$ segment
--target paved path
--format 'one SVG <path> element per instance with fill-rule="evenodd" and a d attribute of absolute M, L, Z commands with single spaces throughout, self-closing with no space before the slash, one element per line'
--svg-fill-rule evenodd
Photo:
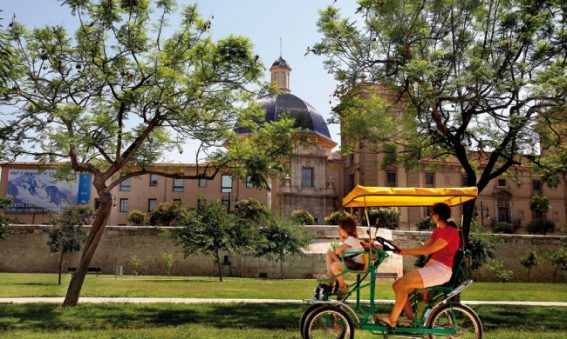
<path fill-rule="evenodd" d="M 286 304 L 303 304 L 304 300 L 292 299 L 238 299 L 234 298 L 226 299 L 204 298 L 141 298 L 99 297 L 81 297 L 78 303 L 170 303 L 191 304 L 214 303 L 218 304 L 229 303 Z M 473 305 L 494 305 L 517 306 L 533 306 L 556 307 L 567 307 L 567 302 L 542 302 L 520 301 L 463 301 L 464 304 Z M 47 297 L 33 298 L 29 298 L 0 298 L 0 303 L 24 304 L 31 303 L 51 303 L 62 304 L 64 297 Z M 377 303 L 381 303 L 392 304 L 394 300 L 377 300 Z"/>

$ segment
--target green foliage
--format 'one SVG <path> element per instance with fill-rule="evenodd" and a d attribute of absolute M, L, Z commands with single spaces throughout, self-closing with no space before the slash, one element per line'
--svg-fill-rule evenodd
<path fill-rule="evenodd" d="M 12 220 L 11 219 L 4 216 L 3 211 L 3 210 L 11 204 L 12 199 L 10 197 L 2 196 L 4 197 L 0 197 L 0 240 L 2 240 L 6 238 L 9 234 L 9 228 L 8 230 L 9 225 Z"/>
<path fill-rule="evenodd" d="M 252 198 L 240 200 L 235 206 L 235 213 L 241 218 L 249 222 L 252 222 L 258 225 L 262 226 L 262 224 L 270 215 L 270 211 L 267 206 L 256 200 Z"/>
<path fill-rule="evenodd" d="M 193 254 L 202 254 L 211 257 L 217 265 L 220 282 L 223 278 L 220 264 L 220 251 L 232 253 L 249 250 L 257 237 L 257 228 L 248 223 L 244 220 L 239 218 L 236 214 L 229 213 L 225 207 L 218 201 L 208 202 L 202 199 L 198 203 L 196 208 L 190 210 L 187 217 L 180 222 L 180 227 L 171 234 L 177 245 L 181 246 L 186 257 Z"/>
<path fill-rule="evenodd" d="M 534 219 L 527 224 L 527 229 L 530 234 L 543 234 L 552 233 L 555 227 L 555 223 L 553 221 L 546 219 L 541 219 L 537 218 L 539 219 Z"/>
<path fill-rule="evenodd" d="M 137 276 L 139 273 L 139 271 L 143 264 L 143 260 L 137 256 L 133 256 L 135 255 L 129 257 L 129 261 L 130 263 L 133 267 L 134 274 Z"/>
<path fill-rule="evenodd" d="M 173 201 L 163 202 L 157 205 L 150 213 L 150 217 L 149 221 L 151 225 L 170 226 L 168 225 L 176 224 L 178 225 L 183 223 L 186 218 L 188 218 L 188 213 L 187 209 L 180 204 Z"/>
<path fill-rule="evenodd" d="M 487 233 L 479 226 L 474 221 L 471 230 L 469 241 L 469 245 L 467 249 L 471 255 L 466 257 L 467 267 L 469 274 L 477 270 L 488 261 L 489 258 L 494 258 L 496 248 L 502 243 L 502 239 L 498 236 Z"/>
<path fill-rule="evenodd" d="M 502 221 L 501 221 L 497 223 L 494 228 L 494 232 L 497 233 L 512 234 L 514 233 L 514 229 L 512 224 L 508 222 Z"/>
<path fill-rule="evenodd" d="M 50 221 L 52 226 L 49 232 L 49 239 L 48 244 L 52 252 L 57 252 L 68 253 L 80 250 L 82 245 L 86 238 L 87 233 L 83 226 L 89 224 L 92 218 L 93 212 L 92 208 L 87 205 L 77 205 L 66 208 L 61 214 L 54 214 L 50 215 Z"/>
<path fill-rule="evenodd" d="M 345 210 L 341 209 L 330 214 L 329 216 L 325 217 L 325 222 L 329 225 L 338 225 L 339 220 L 347 216 L 352 216 Z"/>
<path fill-rule="evenodd" d="M 146 218 L 146 214 L 143 212 L 139 210 L 133 210 L 128 213 L 128 221 L 135 225 L 143 225 L 145 222 Z"/>
<path fill-rule="evenodd" d="M 306 249 L 313 237 L 302 224 L 296 225 L 294 221 L 274 216 L 270 219 L 268 224 L 260 229 L 261 240 L 255 248 L 255 255 L 261 257 L 265 257 L 276 262 L 280 262 L 280 277 L 283 278 L 283 262 L 287 256 L 294 255 L 303 255 L 303 250 Z"/>
<path fill-rule="evenodd" d="M 301 225 L 311 225 L 315 224 L 315 220 L 310 212 L 306 209 L 298 209 L 293 211 L 292 210 L 290 217 L 290 221 L 293 223 Z"/>
<path fill-rule="evenodd" d="M 553 281 L 555 284 L 558 271 L 561 270 L 567 271 L 567 247 L 564 246 L 556 250 L 549 251 L 544 254 L 544 256 L 554 267 L 554 277 Z"/>
<path fill-rule="evenodd" d="M 380 221 L 379 227 L 381 227 L 394 230 L 399 228 L 399 225 L 401 220 L 401 216 L 398 208 L 394 207 L 385 207 L 381 208 L 369 208 L 368 215 L 372 225 L 374 225 L 377 217 Z M 365 217 L 363 223 L 366 224 Z"/>
<path fill-rule="evenodd" d="M 520 258 L 520 264 L 524 267 L 528 269 L 528 281 L 531 281 L 531 269 L 536 266 L 540 264 L 542 260 L 535 250 L 532 249 L 525 254 L 525 255 Z"/>
<path fill-rule="evenodd" d="M 169 253 L 165 252 L 167 253 L 163 253 L 162 257 L 164 266 L 167 272 L 167 275 L 170 276 L 170 271 L 174 264 L 175 263 L 175 259 L 173 254 L 171 253 Z"/>
<path fill-rule="evenodd" d="M 435 223 L 430 216 L 426 216 L 428 217 L 425 217 L 416 223 L 416 226 L 418 230 L 423 231 L 435 229 L 436 225 Z"/>
<path fill-rule="evenodd" d="M 530 202 L 530 210 L 535 214 L 537 218 L 543 218 L 545 215 L 549 210 L 550 206 L 550 202 L 548 197 L 538 194 L 536 194 L 531 197 Z"/>
<path fill-rule="evenodd" d="M 491 260 L 491 261 L 487 263 L 487 267 L 492 274 L 495 279 L 500 282 L 507 282 L 511 280 L 513 276 L 513 272 L 509 270 L 506 270 L 502 262 L 497 260 Z"/>
<path fill-rule="evenodd" d="M 64 209 L 62 213 L 50 215 L 50 221 L 52 225 L 49 232 L 49 238 L 48 242 L 51 252 L 60 252 L 58 272 L 58 284 L 61 284 L 62 267 L 64 254 L 74 252 L 80 250 L 87 237 L 87 232 L 82 225 L 90 224 L 94 211 L 89 205 L 74 205 Z"/>
<path fill-rule="evenodd" d="M 341 122 L 342 150 L 349 154 L 364 140 L 364 152 L 384 154 L 387 164 L 395 162 L 404 166 L 416 166 L 423 158 L 431 158 L 441 162 L 452 157 L 460 162 L 468 183 L 476 184 L 480 192 L 497 176 L 518 165 L 518 155 L 522 155 L 537 167 L 543 167 L 547 156 L 551 157 L 548 168 L 551 174 L 565 168 L 565 151 L 554 145 L 565 145 L 565 133 L 558 133 L 557 126 L 564 122 L 567 97 L 567 64 L 564 59 L 565 47 L 564 7 L 561 1 L 532 2 L 500 1 L 455 1 L 448 3 L 442 0 L 372 1 L 360 1 L 354 18 L 346 18 L 334 5 L 322 10 L 317 25 L 323 37 L 307 51 L 325 57 L 324 66 L 337 80 L 336 96 L 342 101 L 337 107 L 334 119 Z M 467 239 L 473 214 L 473 208 L 465 208 L 463 229 Z M 476 150 L 487 153 L 488 159 L 482 168 L 478 169 Z M 539 150 L 540 140 L 546 149 L 545 153 Z"/>

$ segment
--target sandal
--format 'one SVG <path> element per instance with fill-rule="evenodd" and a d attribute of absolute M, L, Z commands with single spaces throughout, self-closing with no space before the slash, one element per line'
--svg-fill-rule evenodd
<path fill-rule="evenodd" d="M 337 301 L 344 301 L 349 293 L 349 287 L 350 286 L 346 285 L 343 288 L 339 288 L 337 292 Z"/>
<path fill-rule="evenodd" d="M 391 329 L 395 329 L 397 325 L 397 323 L 392 321 L 389 317 L 388 315 L 376 315 L 374 318 L 375 321 L 384 323 L 385 324 Z"/>

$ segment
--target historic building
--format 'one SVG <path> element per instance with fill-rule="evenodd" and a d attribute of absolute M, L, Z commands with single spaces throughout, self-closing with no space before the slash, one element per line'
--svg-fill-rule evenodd
<path fill-rule="evenodd" d="M 285 115 L 296 120 L 295 127 L 301 127 L 307 135 L 309 143 L 298 143 L 294 153 L 289 160 L 290 173 L 274 178 L 271 183 L 271 191 L 257 190 L 244 180 L 237 180 L 221 172 L 212 180 L 191 180 L 168 178 L 155 175 L 146 175 L 126 180 L 112 190 L 113 208 L 109 221 L 111 225 L 128 225 L 128 211 L 139 210 L 148 213 L 158 204 L 165 201 L 177 201 L 189 207 L 196 205 L 198 199 L 202 197 L 211 200 L 217 199 L 230 209 L 241 199 L 253 198 L 269 206 L 277 214 L 288 216 L 296 209 L 307 209 L 318 223 L 324 223 L 324 217 L 341 207 L 341 198 L 345 193 L 341 184 L 344 180 L 343 175 L 343 164 L 340 158 L 334 157 L 332 150 L 337 144 L 332 140 L 327 126 L 321 115 L 306 101 L 291 93 L 291 68 L 281 56 L 275 61 L 270 69 L 271 79 L 280 89 L 280 93 L 261 98 L 259 102 L 266 110 L 266 120 L 275 121 Z M 55 172 L 48 170 L 38 171 L 38 163 L 2 163 L 2 174 L 0 181 L 0 195 L 10 195 L 19 199 L 6 212 L 23 223 L 48 223 L 47 210 L 58 211 L 65 202 L 76 203 L 81 196 L 96 207 L 97 199 L 88 187 L 54 180 Z M 156 166 L 165 166 L 170 171 L 187 174 L 195 174 L 198 170 L 196 164 L 157 164 Z"/>
<path fill-rule="evenodd" d="M 431 160 L 422 160 L 417 169 L 410 170 L 398 165 L 384 165 L 387 160 L 384 154 L 363 151 L 368 144 L 364 142 L 359 143 L 356 152 L 343 158 L 332 152 L 337 143 L 332 140 L 327 126 L 321 115 L 308 102 L 291 93 L 291 67 L 281 56 L 270 66 L 271 79 L 280 89 L 280 93 L 260 98 L 259 103 L 265 108 L 267 121 L 276 121 L 284 115 L 295 119 L 295 126 L 303 128 L 310 142 L 296 145 L 296 150 L 289 160 L 289 173 L 278 176 L 271 181 L 271 191 L 264 191 L 253 188 L 244 180 L 235 180 L 230 175 L 221 172 L 212 180 L 186 180 L 147 175 L 127 180 L 113 190 L 113 209 L 108 223 L 114 225 L 128 225 L 128 212 L 138 210 L 148 213 L 158 204 L 165 201 L 178 201 L 188 207 L 195 206 L 199 198 L 217 199 L 230 209 L 241 199 L 253 198 L 269 206 L 273 212 L 288 217 L 294 209 L 307 209 L 319 224 L 324 224 L 324 218 L 341 207 L 342 197 L 356 185 L 404 187 L 446 187 L 463 186 L 463 174 L 459 162 L 450 160 L 442 163 Z M 19 201 L 6 211 L 10 216 L 15 217 L 22 223 L 48 223 L 46 210 L 57 211 L 66 202 L 76 203 L 89 202 L 96 207 L 97 199 L 90 186 L 88 176 L 82 178 L 76 183 L 69 183 L 53 180 L 54 171 L 38 171 L 38 163 L 7 163 L 1 165 L 0 196 L 9 195 L 16 197 Z M 526 224 L 534 218 L 529 207 L 531 198 L 536 192 L 549 198 L 551 208 L 546 217 L 556 223 L 556 232 L 567 224 L 567 184 L 564 176 L 557 188 L 549 188 L 526 166 L 518 166 L 515 178 L 501 178 L 494 180 L 481 193 L 476 204 L 478 222 L 488 228 L 492 227 L 499 221 L 507 221 L 513 224 L 519 233 L 526 233 Z M 400 208 L 402 219 L 400 229 L 415 229 L 415 224 L 430 213 L 428 207 L 414 208 Z M 370 91 L 386 98 L 390 95 L 384 86 L 362 82 L 354 91 L 360 95 Z M 156 164 L 181 173 L 194 175 L 197 171 L 197 164 Z M 488 156 L 477 151 L 479 168 Z M 403 107 L 394 110 L 392 114 L 404 114 Z M 455 207 L 453 213 L 457 219 L 460 215 L 460 209 Z M 335 110 L 339 111 L 343 108 L 339 104 Z M 349 140 L 340 140 L 345 145 Z"/>

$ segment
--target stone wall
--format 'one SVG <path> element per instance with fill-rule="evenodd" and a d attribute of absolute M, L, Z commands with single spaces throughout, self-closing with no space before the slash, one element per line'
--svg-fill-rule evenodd
<path fill-rule="evenodd" d="M 133 274 L 135 268 L 130 261 L 131 256 L 137 256 L 143 263 L 137 271 L 141 274 L 166 274 L 163 257 L 165 253 L 174 253 L 175 263 L 170 273 L 176 275 L 217 276 L 218 268 L 210 257 L 195 255 L 185 258 L 179 249 L 166 234 L 173 228 L 168 227 L 128 226 L 107 226 L 91 264 L 92 267 L 101 267 L 103 274 L 114 274 L 117 267 L 122 266 L 124 274 Z M 44 225 L 15 225 L 11 227 L 12 234 L 5 240 L 0 241 L 0 272 L 58 272 L 59 253 L 51 253 L 47 244 L 49 227 Z M 338 226 L 308 226 L 309 231 L 317 238 L 304 256 L 293 256 L 283 261 L 283 275 L 287 278 L 310 278 L 316 273 L 325 271 L 324 255 L 333 241 L 338 241 Z M 256 257 L 227 254 L 222 255 L 221 266 L 224 275 L 248 277 L 258 277 L 263 276 L 271 278 L 280 276 L 280 264 Z M 401 262 L 398 258 L 386 261 L 379 271 L 402 273 Z M 63 265 L 65 272 L 68 266 L 76 266 L 79 259 L 79 253 L 66 254 Z M 366 233 L 361 229 L 360 234 Z"/>
<path fill-rule="evenodd" d="M 134 268 L 130 261 L 130 257 L 135 256 L 141 259 L 142 264 L 138 271 L 142 274 L 166 274 L 163 257 L 165 253 L 173 253 L 176 261 L 170 273 L 176 275 L 217 276 L 218 269 L 210 257 L 197 255 L 184 258 L 180 250 L 166 234 L 173 228 L 140 226 L 107 226 L 91 265 L 95 267 L 101 267 L 104 274 L 115 274 L 117 266 L 122 266 L 125 274 L 133 274 Z M 0 272 L 57 272 L 59 253 L 51 253 L 47 244 L 49 226 L 39 225 L 16 225 L 11 227 L 12 233 L 7 240 L 0 240 Z M 304 256 L 292 256 L 283 262 L 283 275 L 287 278 L 310 278 L 315 273 L 325 271 L 324 255 L 333 242 L 338 242 L 338 226 L 307 226 L 315 238 Z M 504 235 L 504 242 L 497 252 L 497 259 L 502 261 L 508 270 L 514 270 L 514 280 L 523 281 L 527 279 L 527 270 L 519 265 L 519 259 L 528 249 L 535 248 L 539 253 L 559 247 L 563 237 L 549 236 Z M 280 276 L 280 265 L 257 257 L 223 254 L 221 264 L 223 275 L 246 277 L 257 277 L 264 276 L 270 278 Z M 429 232 L 401 231 L 392 231 L 381 229 L 379 235 L 392 240 L 401 247 L 414 247 L 420 239 L 424 241 L 429 237 Z M 393 255 L 381 265 L 379 272 L 394 272 L 399 275 L 413 268 L 415 257 Z M 545 260 L 541 265 L 532 270 L 532 281 L 552 281 L 553 269 Z M 68 267 L 77 265 L 79 253 L 67 254 L 64 263 L 64 271 Z M 476 278 L 483 279 L 491 279 L 487 272 L 481 270 Z M 360 237 L 367 237 L 365 228 L 359 228 Z M 567 281 L 562 271 L 558 276 L 563 281 Z"/>
<path fill-rule="evenodd" d="M 526 254 L 529 250 L 534 249 L 542 259 L 541 264 L 532 268 L 531 272 L 530 281 L 534 282 L 552 282 L 554 267 L 544 258 L 543 254 L 548 251 L 551 251 L 560 247 L 564 237 L 560 236 L 524 235 L 498 235 L 502 238 L 502 242 L 497 248 L 494 259 L 501 261 L 504 265 L 505 269 L 513 271 L 513 276 L 512 281 L 527 281 L 527 269 L 520 265 L 520 258 Z M 429 238 L 430 232 L 406 231 L 394 231 L 393 236 L 394 242 L 403 248 L 416 247 L 420 241 L 424 242 Z M 494 280 L 493 275 L 486 268 L 482 268 L 472 277 L 476 280 L 483 281 L 489 281 Z M 404 271 L 408 271 L 414 267 L 415 257 L 411 256 L 404 256 Z M 567 282 L 567 274 L 563 271 L 559 271 L 557 275 L 557 281 Z"/>

